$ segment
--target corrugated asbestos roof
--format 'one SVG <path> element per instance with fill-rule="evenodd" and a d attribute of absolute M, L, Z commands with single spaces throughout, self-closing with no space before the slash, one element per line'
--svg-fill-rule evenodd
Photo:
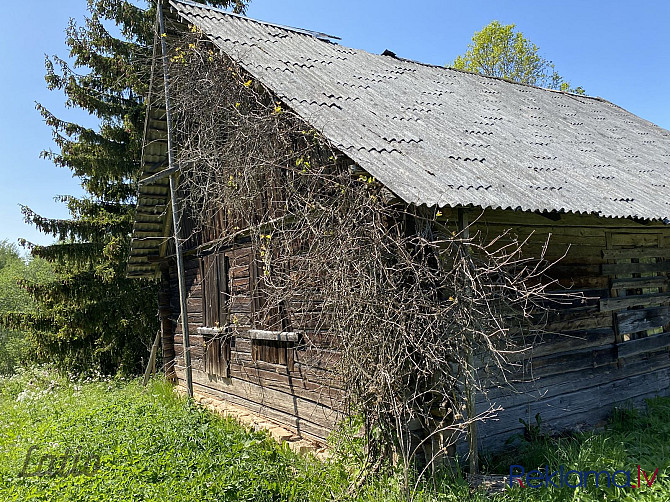
<path fill-rule="evenodd" d="M 483 207 L 594 213 L 605 216 L 659 219 L 670 217 L 670 133 L 604 100 L 551 91 L 343 47 L 303 33 L 258 22 L 188 2 L 170 0 L 179 15 L 202 30 L 222 50 L 278 95 L 282 100 L 356 162 L 408 203 L 444 206 L 471 205 Z"/>
<path fill-rule="evenodd" d="M 247 70 L 355 162 L 408 203 L 444 206 L 470 205 L 489 208 L 588 213 L 609 217 L 628 217 L 656 220 L 670 219 L 670 132 L 601 99 L 563 93 L 347 48 L 328 41 L 325 35 L 253 20 L 183 0 L 169 0 L 179 18 L 200 28 L 221 50 Z M 147 263 L 128 272 L 143 276 L 151 267 Z M 145 254 L 153 253 L 159 238 L 145 246 Z"/>

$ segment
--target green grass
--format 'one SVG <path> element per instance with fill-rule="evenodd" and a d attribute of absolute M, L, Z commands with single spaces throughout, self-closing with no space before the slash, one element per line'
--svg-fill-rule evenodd
<path fill-rule="evenodd" d="M 209 501 L 232 500 L 267 501 L 351 500 L 386 501 L 405 500 L 401 487 L 401 476 L 390 473 L 365 485 L 355 497 L 347 494 L 352 482 L 350 466 L 343 460 L 325 463 L 296 455 L 272 441 L 266 434 L 247 430 L 236 423 L 214 415 L 176 396 L 168 384 L 157 380 L 144 389 L 136 380 L 97 379 L 75 384 L 44 369 L 34 369 L 0 380 L 0 501 Z M 636 490 L 596 489 L 515 489 L 493 497 L 497 500 L 640 500 L 651 501 L 670 500 L 669 468 L 670 464 L 670 398 L 650 401 L 648 413 L 620 412 L 604 432 L 554 440 L 541 437 L 531 443 L 523 442 L 517 449 L 497 458 L 489 459 L 488 469 L 504 474 L 512 462 L 532 468 L 538 465 L 607 469 L 631 469 L 639 463 L 648 471 L 660 466 L 659 477 L 653 487 Z M 28 473 L 37 470 L 37 459 L 45 455 L 80 454 L 94 468 L 92 474 L 20 477 L 27 451 L 34 446 Z M 421 486 L 416 500 L 456 501 L 493 499 L 482 493 L 471 493 L 465 483 L 445 476 Z"/>
<path fill-rule="evenodd" d="M 273 501 L 344 500 L 351 482 L 345 467 L 337 463 L 324 464 L 316 460 L 295 455 L 288 448 L 279 446 L 264 433 L 246 430 L 235 422 L 219 417 L 176 396 L 168 384 L 157 380 L 145 389 L 138 382 L 108 379 L 75 385 L 44 370 L 31 370 L 8 379 L 0 380 L 0 501 L 7 501 L 211 501 L 230 500 Z M 27 451 L 34 445 L 32 459 L 47 454 L 64 455 L 67 451 L 80 453 L 83 457 L 100 458 L 100 467 L 90 475 L 80 475 L 45 477 L 20 477 Z M 398 500 L 400 491 L 393 477 L 367 485 L 359 496 L 361 500 Z M 32 461 L 28 473 L 37 471 L 37 461 Z"/>
<path fill-rule="evenodd" d="M 563 465 L 566 470 L 607 470 L 611 472 L 619 470 L 631 470 L 631 484 L 637 484 L 637 466 L 646 471 L 650 479 L 657 467 L 658 475 L 652 486 L 648 488 L 643 477 L 641 489 L 596 488 L 591 477 L 586 489 L 581 488 L 545 489 L 516 488 L 498 500 L 569 500 L 590 501 L 611 500 L 670 501 L 670 398 L 656 398 L 647 401 L 647 410 L 643 412 L 630 409 L 617 410 L 604 430 L 597 433 L 590 432 L 562 438 L 547 438 L 540 436 L 533 442 L 520 441 L 514 449 L 499 457 L 490 459 L 489 466 L 492 471 L 509 473 L 510 464 L 522 465 L 528 470 L 549 465 L 553 471 Z M 623 484 L 623 478 L 619 477 L 619 484 Z"/>
<path fill-rule="evenodd" d="M 0 404 L 2 423 L 0 431 L 0 500 L 164 500 L 187 501 L 246 500 L 299 500 L 307 485 L 311 485 L 311 477 L 320 475 L 316 462 L 310 465 L 278 447 L 263 434 L 249 432 L 230 421 L 221 419 L 176 397 L 166 383 L 156 382 L 145 390 L 135 381 L 127 382 L 111 380 L 88 383 L 78 386 L 68 384 L 64 379 L 54 379 L 47 373 L 39 372 L 32 376 L 27 390 L 20 388 L 25 378 L 6 383 L 1 391 Z M 27 451 L 33 444 L 38 446 L 37 452 L 63 455 L 67 449 L 100 458 L 100 468 L 92 476 L 19 477 Z"/>

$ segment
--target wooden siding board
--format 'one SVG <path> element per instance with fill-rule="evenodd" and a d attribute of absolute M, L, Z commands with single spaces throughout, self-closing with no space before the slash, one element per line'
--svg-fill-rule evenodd
<path fill-rule="evenodd" d="M 618 275 L 643 273 L 660 272 L 670 272 L 670 261 L 664 261 L 666 262 L 646 263 L 622 263 L 602 264 L 602 271 L 603 275 Z"/>
<path fill-rule="evenodd" d="M 556 374 L 539 378 L 529 373 L 521 375 L 508 375 L 509 381 L 502 385 L 490 386 L 485 393 L 478 396 L 478 401 L 486 401 L 495 402 L 506 408 L 553 397 L 566 393 L 574 392 L 595 387 L 613 380 L 625 378 L 636 375 L 655 371 L 665 368 L 670 368 L 670 357 L 666 354 L 658 353 L 632 356 L 624 367 L 604 366 L 593 368 L 588 368 L 576 375 L 570 375 Z"/>
<path fill-rule="evenodd" d="M 625 334 L 637 332 L 666 326 L 670 324 L 670 306 L 661 306 L 635 310 L 629 310 L 618 312 L 617 315 L 618 328 L 620 333 Z"/>
<path fill-rule="evenodd" d="M 667 332 L 632 340 L 625 341 L 621 343 L 617 344 L 618 357 L 624 358 L 639 354 L 652 352 L 670 347 L 670 332 Z"/>
<path fill-rule="evenodd" d="M 656 305 L 670 302 L 670 293 L 652 293 L 654 294 L 627 296 L 614 298 L 600 299 L 600 311 L 611 311 L 623 309 L 631 307 Z"/>
<path fill-rule="evenodd" d="M 547 432 L 560 432 L 565 429 L 571 429 L 579 421 L 583 421 L 586 425 L 591 426 L 607 417 L 611 412 L 613 406 L 638 398 L 645 398 L 665 394 L 670 384 L 670 370 L 666 366 L 656 371 L 630 376 L 619 373 L 622 378 L 611 379 L 595 386 L 577 390 L 573 392 L 564 392 L 551 398 L 530 402 L 507 408 L 499 416 L 496 422 L 483 423 L 479 430 L 483 440 L 495 436 L 508 437 L 510 433 L 519 432 L 523 430 L 518 418 L 533 422 L 535 415 L 539 413 Z M 487 441 L 488 445 L 493 441 Z"/>
<path fill-rule="evenodd" d="M 620 278 L 612 280 L 612 289 L 627 289 L 660 288 L 666 287 L 670 283 L 670 279 L 666 276 L 654 276 L 652 277 L 642 277 Z"/>
<path fill-rule="evenodd" d="M 546 333 L 534 340 L 531 351 L 533 359 L 545 356 L 554 357 L 563 353 L 570 353 L 578 350 L 605 346 L 614 342 L 614 332 L 611 326 L 606 327 L 581 331 L 575 331 L 556 333 Z"/>
<path fill-rule="evenodd" d="M 333 428 L 338 417 L 338 412 L 311 399 L 306 399 L 264 386 L 259 385 L 246 380 L 233 377 L 227 379 L 221 378 L 211 378 L 205 371 L 193 368 L 193 382 L 198 385 L 223 392 L 231 396 L 237 396 L 237 402 L 251 409 L 260 407 L 274 410 L 312 423 L 325 429 Z M 183 367 L 178 365 L 177 372 L 179 379 L 183 378 Z"/>
<path fill-rule="evenodd" d="M 227 402 L 240 407 L 258 415 L 267 418 L 285 426 L 303 436 L 309 439 L 313 439 L 321 442 L 325 442 L 333 426 L 323 426 L 313 422 L 305 418 L 294 415 L 290 413 L 286 413 L 264 404 L 253 403 L 245 398 L 240 396 L 236 393 L 227 392 L 224 388 L 204 384 L 199 381 L 194 381 L 194 389 L 199 393 L 221 402 Z M 177 372 L 179 379 L 183 385 L 183 369 L 179 368 Z"/>

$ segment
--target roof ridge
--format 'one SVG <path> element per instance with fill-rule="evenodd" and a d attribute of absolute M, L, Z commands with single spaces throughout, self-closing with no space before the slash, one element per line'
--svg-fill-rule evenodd
<path fill-rule="evenodd" d="M 172 4 L 179 3 L 192 6 L 198 8 L 218 12 L 233 17 L 266 25 L 285 30 L 308 35 L 327 42 L 336 43 L 331 40 L 341 40 L 341 38 L 321 32 L 269 22 L 230 12 L 223 9 L 204 4 L 198 3 L 191 0 L 168 0 Z M 437 68 L 474 75 L 480 77 L 551 92 L 558 93 L 578 98 L 585 98 L 599 101 L 610 102 L 603 98 L 596 96 L 592 96 L 585 94 L 578 94 L 567 91 L 558 90 L 516 81 L 501 77 L 486 75 L 469 70 L 459 69 L 444 65 L 440 65 L 396 56 L 398 60 L 423 66 Z M 342 45 L 343 47 L 368 53 L 377 56 L 382 56 L 362 49 Z"/>
<path fill-rule="evenodd" d="M 239 14 L 227 11 L 223 9 L 204 4 L 199 3 L 189 0 L 169 0 L 169 2 L 174 8 L 176 3 L 188 5 L 194 7 L 218 12 L 229 16 L 270 26 L 277 28 L 295 32 L 301 34 L 308 35 L 327 42 L 334 43 L 332 40 L 341 40 L 341 38 L 336 36 L 316 31 L 273 23 L 253 18 Z"/>
<path fill-rule="evenodd" d="M 395 58 L 401 61 L 434 68 L 438 68 L 472 75 L 488 79 L 496 80 L 508 83 L 532 88 L 566 95 L 575 97 L 592 99 L 605 102 L 612 103 L 601 97 L 584 94 L 578 94 L 567 91 L 563 91 L 558 89 L 553 89 L 516 81 L 508 79 L 504 77 L 500 77 L 482 74 L 469 70 L 454 68 L 450 66 L 434 64 L 401 57 L 396 55 Z M 360 50 L 364 52 L 369 52 L 362 49 L 353 49 L 356 50 Z M 369 53 L 375 55 L 379 54 Z"/>

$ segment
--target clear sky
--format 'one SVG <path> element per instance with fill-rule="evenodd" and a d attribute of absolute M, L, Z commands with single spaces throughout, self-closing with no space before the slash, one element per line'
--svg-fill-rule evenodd
<path fill-rule="evenodd" d="M 555 63 L 557 71 L 574 86 L 581 85 L 591 95 L 600 96 L 665 128 L 670 130 L 670 0 L 602 0 L 547 2 L 532 0 L 425 0 L 421 2 L 362 0 L 252 0 L 248 15 L 258 19 L 325 32 L 342 38 L 341 44 L 378 53 L 388 49 L 402 57 L 439 65 L 446 64 L 464 51 L 473 33 L 495 19 L 505 24 L 514 23 L 520 31 L 540 48 L 542 55 Z M 4 25 L 0 33 L 0 59 L 3 67 L 0 78 L 0 238 L 15 242 L 20 236 L 43 245 L 52 241 L 51 237 L 40 234 L 23 222 L 18 205 L 25 204 L 44 216 L 66 218 L 66 209 L 52 198 L 59 194 L 81 195 L 80 183 L 67 171 L 39 158 L 40 150 L 52 148 L 51 135 L 34 106 L 35 101 L 41 102 L 60 117 L 94 123 L 78 111 L 64 108 L 62 95 L 46 90 L 44 79 L 44 53 L 65 55 L 64 32 L 70 17 L 81 21 L 85 13 L 86 0 L 24 0 L 3 2 Z"/>

